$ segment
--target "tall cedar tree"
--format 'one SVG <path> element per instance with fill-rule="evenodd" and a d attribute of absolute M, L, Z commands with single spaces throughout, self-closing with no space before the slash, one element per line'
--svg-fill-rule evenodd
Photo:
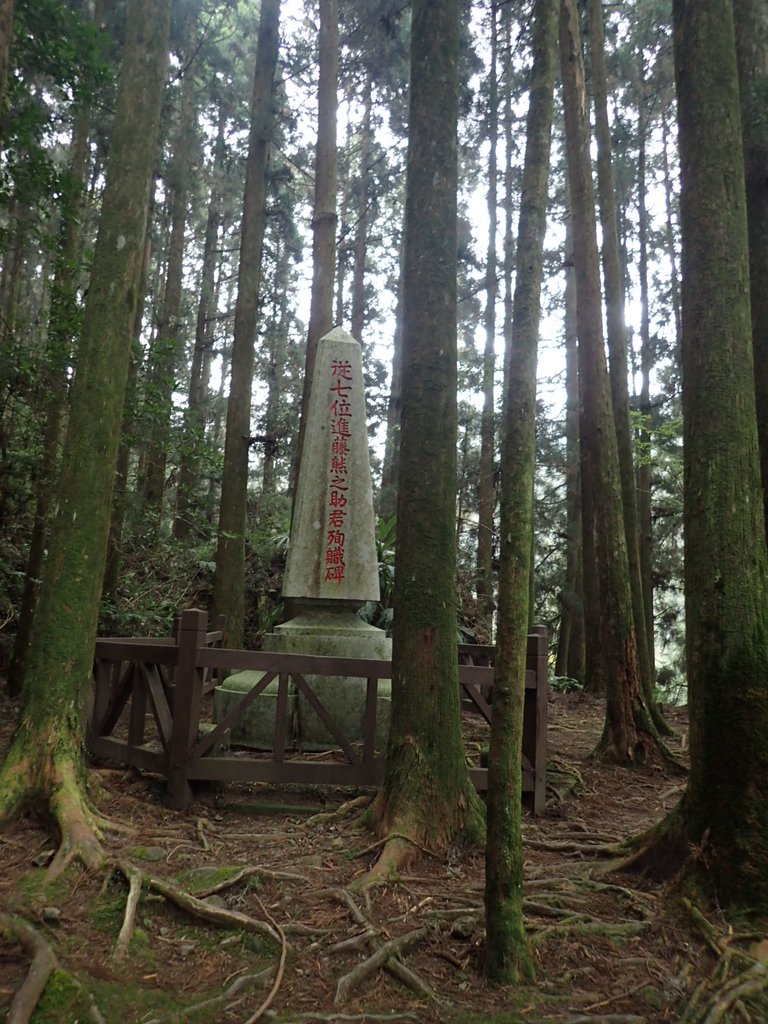
<path fill-rule="evenodd" d="M 72 195 L 63 206 L 51 293 L 47 335 L 46 412 L 42 438 L 43 456 L 36 486 L 34 523 L 30 543 L 23 594 L 17 617 L 17 630 L 8 671 L 8 689 L 11 696 L 18 696 L 22 691 L 47 543 L 51 508 L 54 496 L 68 392 L 68 374 L 77 322 L 77 283 L 80 266 L 78 255 L 81 239 L 81 217 L 88 160 L 89 112 L 82 109 L 76 117 L 71 144 L 70 171 L 74 187 Z"/>
<path fill-rule="evenodd" d="M 598 750 L 619 763 L 632 763 L 662 751 L 640 692 L 637 650 L 621 494 L 618 452 L 602 328 L 600 275 L 596 233 L 594 186 L 592 181 L 580 23 L 574 0 L 561 0 L 560 41 L 570 198 L 573 228 L 577 300 L 578 359 L 581 405 L 580 429 L 583 512 L 582 518 L 585 588 L 587 592 L 586 574 L 594 572 L 598 600 L 585 607 L 585 617 L 595 625 L 586 633 L 607 697 L 606 725 Z M 594 546 L 594 563 L 585 559 L 592 542 Z"/>
<path fill-rule="evenodd" d="M 620 253 L 617 202 L 614 183 L 611 130 L 608 109 L 608 94 L 602 0 L 589 0 L 588 7 L 592 88 L 594 99 L 598 190 L 602 245 L 601 249 L 605 296 L 610 388 L 617 440 L 620 480 L 631 592 L 641 688 L 644 700 L 657 728 L 671 733 L 655 703 L 649 647 L 640 561 L 638 512 L 629 403 L 628 381 L 627 331 L 624 313 L 624 299 Z"/>
<path fill-rule="evenodd" d="M 482 376 L 483 403 L 480 432 L 481 439 L 477 511 L 478 521 L 476 587 L 481 610 L 490 622 L 493 608 L 493 576 L 492 569 L 495 492 L 494 482 L 495 436 L 494 411 L 496 310 L 498 291 L 497 240 L 497 183 L 498 87 L 498 8 L 496 0 L 492 0 L 490 7 L 491 29 L 491 46 L 488 85 L 488 112 L 487 116 L 489 145 L 487 208 L 488 214 L 488 242 L 486 262 L 486 298 L 484 315 L 485 337 Z"/>
<path fill-rule="evenodd" d="M 13 32 L 13 25 L 15 10 L 15 0 L 0 0 L 0 130 L 2 126 L 6 89 L 9 70 L 11 45 Z"/>
<path fill-rule="evenodd" d="M 178 54 L 183 69 L 172 149 L 173 153 L 165 180 L 170 227 L 163 296 L 150 358 L 150 371 L 147 386 L 147 403 L 149 415 L 149 434 L 144 453 L 143 477 L 141 481 L 145 535 L 155 542 L 159 539 L 166 483 L 167 457 L 170 444 L 173 413 L 173 394 L 184 355 L 185 339 L 181 320 L 188 202 L 193 164 L 197 116 L 195 96 L 198 3 L 188 0 L 183 9 L 182 39 Z"/>
<path fill-rule="evenodd" d="M 768 117 L 765 112 L 768 101 L 768 5 L 762 0 L 733 0 L 739 74 L 749 238 L 750 284 L 758 427 L 765 509 L 768 514 L 768 173 Z"/>
<path fill-rule="evenodd" d="M 74 380 L 57 504 L 36 618 L 19 722 L 0 774 L 0 824 L 31 800 L 46 802 L 63 838 L 51 871 L 56 872 L 77 856 L 90 866 L 101 862 L 103 854 L 98 835 L 99 820 L 86 799 L 81 709 L 90 684 L 121 417 L 130 353 L 129 343 L 135 308 L 166 69 L 171 0 L 129 0 L 126 43 L 120 76 L 101 214 Z"/>
<path fill-rule="evenodd" d="M 558 0 L 537 0 L 534 6 L 533 58 L 518 236 L 511 348 L 508 354 L 501 461 L 501 558 L 499 578 L 499 609 L 488 770 L 485 906 L 486 910 L 486 965 L 492 980 L 511 983 L 532 971 L 525 940 L 522 907 L 523 865 L 521 821 L 521 772 L 523 711 L 529 607 L 533 521 L 532 495 L 535 463 L 536 372 L 554 85 L 557 60 Z"/>
<path fill-rule="evenodd" d="M 482 809 L 468 775 L 461 736 L 456 643 L 456 553 L 455 540 L 457 384 L 456 292 L 457 248 L 457 145 L 459 28 L 458 0 L 414 0 L 412 11 L 411 79 L 403 292 L 403 344 L 402 421 L 397 511 L 398 522 L 394 606 L 392 713 L 385 780 L 373 807 L 375 825 L 382 837 L 397 833 L 385 846 L 375 870 L 383 875 L 417 849 L 408 842 L 440 850 L 462 833 L 481 834 Z"/>
<path fill-rule="evenodd" d="M 310 303 L 310 312 L 299 432 L 294 462 L 294 481 L 298 472 L 303 448 L 310 394 L 318 341 L 333 327 L 333 300 L 336 245 L 337 209 L 337 143 L 336 139 L 339 35 L 338 16 L 338 0 L 319 0 L 319 34 L 318 127 L 315 157 L 315 185 L 313 215 L 313 274 Z"/>
<path fill-rule="evenodd" d="M 263 0 L 258 37 L 244 197 L 229 397 L 227 414 L 214 590 L 214 615 L 226 617 L 226 644 L 231 647 L 240 647 L 243 642 L 245 591 L 245 543 L 252 384 L 255 340 L 260 288 L 266 202 L 266 172 L 275 116 L 273 86 L 279 49 L 279 22 L 280 0 Z"/>
<path fill-rule="evenodd" d="M 677 870 L 684 861 L 689 874 L 701 876 L 723 904 L 768 912 L 768 575 L 753 382 L 747 224 L 733 12 L 730 0 L 674 0 L 673 15 L 681 167 L 683 420 L 686 649 L 689 699 L 691 769 L 687 789 L 679 806 L 662 824 L 638 859 Z"/>

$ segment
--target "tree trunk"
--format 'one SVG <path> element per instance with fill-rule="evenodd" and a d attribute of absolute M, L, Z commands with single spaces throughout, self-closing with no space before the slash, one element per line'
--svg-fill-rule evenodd
<path fill-rule="evenodd" d="M 294 482 L 300 465 L 318 340 L 332 328 L 337 215 L 336 195 L 337 173 L 336 129 L 338 100 L 337 95 L 339 35 L 338 16 L 338 0 L 319 0 L 320 27 L 319 36 L 318 126 L 315 163 L 315 188 L 313 218 L 313 274 L 307 346 L 299 432 L 294 460 Z"/>
<path fill-rule="evenodd" d="M 438 851 L 463 833 L 478 835 L 482 828 L 481 806 L 467 772 L 460 727 L 456 640 L 456 549 L 455 545 L 456 453 L 456 303 L 458 51 L 458 0 L 414 0 L 412 10 L 411 77 L 403 311 L 403 367 L 402 420 L 394 608 L 392 713 L 385 780 L 374 804 L 373 815 L 379 834 L 407 837 L 388 841 L 375 870 L 384 874 L 415 850 L 406 840 Z"/>
<path fill-rule="evenodd" d="M 372 102 L 372 92 L 371 75 L 368 70 L 365 79 L 363 97 L 363 118 L 357 187 L 358 191 L 357 216 L 355 229 L 353 259 L 353 272 L 350 321 L 352 336 L 362 344 L 365 325 L 366 306 L 365 285 L 369 212 L 368 194 L 370 190 L 372 130 L 371 122 Z"/>
<path fill-rule="evenodd" d="M 97 821 L 85 798 L 81 708 L 90 683 L 121 415 L 129 357 L 128 343 L 136 301 L 167 56 L 171 0 L 133 0 L 128 5 L 127 38 L 119 84 L 103 202 L 80 343 L 58 493 L 57 507 L 38 607 L 20 718 L 0 775 L 0 822 L 31 800 L 45 800 L 62 833 L 62 844 L 54 864 L 55 871 L 76 856 L 95 866 L 104 856 L 95 830 Z"/>
<path fill-rule="evenodd" d="M 118 603 L 118 591 L 124 548 L 123 540 L 126 516 L 129 468 L 132 448 L 130 441 L 137 417 L 138 389 L 138 379 L 141 362 L 141 333 L 143 324 L 151 246 L 150 237 L 147 233 L 137 293 L 137 301 L 132 331 L 132 346 L 125 395 L 121 431 L 116 464 L 102 597 L 105 604 L 110 604 L 115 611 Z M 153 204 L 150 200 L 150 218 Z"/>
<path fill-rule="evenodd" d="M 251 113 L 251 123 L 243 211 L 229 402 L 228 402 L 213 605 L 215 617 L 226 616 L 226 646 L 242 646 L 244 623 L 245 548 L 251 401 L 256 324 L 260 290 L 266 199 L 266 171 L 274 122 L 273 82 L 278 59 L 280 0 L 264 0 L 261 10 Z"/>
<path fill-rule="evenodd" d="M 401 408 L 402 402 L 402 332 L 404 264 L 404 254 L 401 248 L 400 261 L 400 275 L 393 336 L 392 372 L 387 413 L 387 426 L 379 505 L 379 514 L 381 519 L 386 521 L 396 514 L 400 453 Z"/>
<path fill-rule="evenodd" d="M 15 9 L 15 0 L 0 0 L 0 132 L 1 134 L 5 100 L 5 95 L 10 63 L 10 57 Z"/>
<path fill-rule="evenodd" d="M 651 460 L 648 454 L 651 442 L 650 421 L 652 410 L 650 396 L 650 374 L 653 367 L 653 354 L 650 332 L 648 257 L 648 214 L 646 202 L 646 125 L 644 115 L 640 111 L 638 169 L 638 235 L 639 255 L 638 270 L 641 305 L 640 344 L 640 385 L 638 410 L 643 418 L 638 436 L 647 455 L 636 468 L 638 532 L 639 555 L 648 648 L 652 677 L 655 682 L 653 556 L 652 477 Z M 645 84 L 642 79 L 643 52 L 638 57 L 642 83 L 641 98 L 645 107 Z"/>
<path fill-rule="evenodd" d="M 674 39 L 681 167 L 685 584 L 691 770 L 687 790 L 678 809 L 658 828 L 653 845 L 640 856 L 676 872 L 681 863 L 713 891 L 718 902 L 760 914 L 768 910 L 768 649 L 768 576 L 754 392 L 745 185 L 733 15 L 730 0 L 674 0 Z"/>
<path fill-rule="evenodd" d="M 213 345 L 213 327 L 211 319 L 215 310 L 214 304 L 219 232 L 221 221 L 221 180 L 226 152 L 224 131 L 225 127 L 224 107 L 221 103 L 213 167 L 211 171 L 212 182 L 209 196 L 195 333 L 195 344 L 191 367 L 187 410 L 185 420 L 185 444 L 180 464 L 173 532 L 178 541 L 190 538 L 195 520 L 193 514 L 197 487 L 199 483 L 199 465 L 205 430 L 205 419 L 209 382 L 210 352 Z"/>
<path fill-rule="evenodd" d="M 566 568 L 564 585 L 560 596 L 561 614 L 555 671 L 555 675 L 573 677 L 583 683 L 585 679 L 583 613 L 583 592 L 581 566 L 581 497 L 579 459 L 579 389 L 577 359 L 576 288 L 573 261 L 572 231 L 569 217 L 566 230 L 565 293 L 565 319 L 564 323 L 566 374 L 565 474 L 566 480 Z"/>
<path fill-rule="evenodd" d="M 493 585 L 492 566 L 495 495 L 494 478 L 495 444 L 494 405 L 496 312 L 498 291 L 496 235 L 497 231 L 497 155 L 498 109 L 497 54 L 498 47 L 497 0 L 492 0 L 490 7 L 491 27 L 491 47 L 489 71 L 488 124 L 489 153 L 487 206 L 489 235 L 486 262 L 486 301 L 484 317 L 485 337 L 482 378 L 483 404 L 480 429 L 481 439 L 477 511 L 478 518 L 476 587 L 480 611 L 490 624 L 493 610 Z"/>
<path fill-rule="evenodd" d="M 533 972 L 526 945 L 522 911 L 523 863 L 521 820 L 521 778 L 522 732 L 529 608 L 529 584 L 532 574 L 533 507 L 531 499 L 535 470 L 536 374 L 554 84 L 557 61 L 558 0 L 539 0 L 534 4 L 533 63 L 527 124 L 526 150 L 519 224 L 511 351 L 508 355 L 501 460 L 501 550 L 498 605 L 498 622 L 488 771 L 485 905 L 486 911 L 486 966 L 492 980 L 509 984 Z"/>
<path fill-rule="evenodd" d="M 768 119 L 766 115 L 766 102 L 768 98 L 768 10 L 764 0 L 733 0 L 734 18 L 739 73 L 749 239 L 750 287 L 758 430 L 765 511 L 768 516 Z"/>
<path fill-rule="evenodd" d="M 643 699 L 657 729 L 671 733 L 656 705 L 649 647 L 653 639 L 647 635 L 639 548 L 637 499 L 629 405 L 627 344 L 616 204 L 612 158 L 611 128 L 608 113 L 608 99 L 602 0 L 589 0 L 588 5 L 592 83 L 595 106 L 595 132 L 597 143 L 597 166 L 608 348 L 610 359 L 609 371 L 611 396 L 617 441 L 621 492 L 634 625 L 637 647 L 637 661 Z"/>
<path fill-rule="evenodd" d="M 585 616 L 599 617 L 599 673 L 606 686 L 607 705 L 605 730 L 597 751 L 621 764 L 634 763 L 660 751 L 654 727 L 642 701 L 637 659 L 637 650 L 622 503 L 617 444 L 602 330 L 600 275 L 596 235 L 594 188 L 592 182 L 580 26 L 574 0 L 562 0 L 560 30 L 561 57 L 569 180 L 574 239 L 581 399 L 581 444 L 582 488 L 590 493 L 584 516 L 585 552 L 589 530 L 594 541 L 598 606 L 585 609 Z"/>
<path fill-rule="evenodd" d="M 185 7 L 184 40 L 181 56 L 187 62 L 182 81 L 170 172 L 165 183 L 170 192 L 170 232 L 164 293 L 157 330 L 150 357 L 150 375 L 147 387 L 147 398 L 150 426 L 144 469 L 144 478 L 141 484 L 145 527 L 152 541 L 156 541 L 162 518 L 168 450 L 170 442 L 174 392 L 183 352 L 184 341 L 181 330 L 181 312 L 183 264 L 187 218 L 188 195 L 196 124 L 194 67 L 189 59 L 196 49 L 197 23 L 197 3 L 191 2 Z"/>
<path fill-rule="evenodd" d="M 11 695 L 18 696 L 22 691 L 49 527 L 49 515 L 54 492 L 68 388 L 68 366 L 71 359 L 78 315 L 76 294 L 83 191 L 87 170 L 87 148 L 90 116 L 83 110 L 76 119 L 71 147 L 70 170 L 75 189 L 62 211 L 62 220 L 48 323 L 47 355 L 48 398 L 43 437 L 43 459 L 36 490 L 34 522 L 26 571 L 25 585 L 18 614 L 18 625 L 8 672 L 8 690 Z"/>

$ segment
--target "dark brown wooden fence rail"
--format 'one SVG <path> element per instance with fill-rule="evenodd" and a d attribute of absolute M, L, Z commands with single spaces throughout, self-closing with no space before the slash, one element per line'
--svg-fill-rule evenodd
<path fill-rule="evenodd" d="M 223 649 L 221 630 L 208 631 L 207 613 L 194 609 L 182 612 L 175 637 L 156 639 L 99 638 L 96 643 L 93 696 L 88 719 L 87 744 L 92 755 L 166 776 L 169 805 L 181 809 L 189 803 L 193 781 L 292 783 L 350 786 L 378 786 L 383 778 L 384 756 L 375 746 L 378 681 L 391 678 L 391 662 Z M 531 795 L 534 814 L 544 811 L 546 778 L 547 644 L 545 627 L 536 627 L 528 637 L 523 739 L 523 793 Z M 350 740 L 317 695 L 307 676 L 353 677 L 367 680 L 362 743 Z M 237 724 L 268 685 L 278 681 L 274 739 L 271 752 L 224 750 L 231 727 Z M 460 645 L 459 679 L 463 708 L 490 722 L 489 695 L 493 677 L 493 647 Z M 332 760 L 322 762 L 304 757 L 294 748 L 290 732 L 289 695 L 291 685 L 303 695 L 338 745 Z M 247 670 L 265 673 L 217 725 L 211 722 L 211 695 L 222 673 Z M 487 771 L 474 765 L 469 772 L 478 790 L 486 789 Z"/>

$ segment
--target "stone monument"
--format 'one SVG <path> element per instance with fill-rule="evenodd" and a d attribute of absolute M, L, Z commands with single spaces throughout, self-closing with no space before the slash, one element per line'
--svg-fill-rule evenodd
<path fill-rule="evenodd" d="M 273 652 L 385 660 L 391 660 L 391 642 L 383 631 L 362 621 L 356 613 L 363 603 L 380 599 L 361 351 L 358 342 L 342 328 L 335 328 L 318 342 L 283 588 L 295 609 L 295 616 L 264 637 L 263 648 Z M 366 679 L 308 676 L 306 680 L 350 741 L 362 740 L 366 690 Z M 277 686 L 274 682 L 255 700 L 252 712 L 232 734 L 232 743 L 268 748 L 272 743 Z M 292 694 L 296 736 L 301 749 L 320 750 L 337 744 L 302 694 Z M 238 672 L 216 690 L 215 705 L 218 719 L 262 677 L 258 672 Z M 379 681 L 377 715 L 377 747 L 384 747 L 388 730 L 391 693 L 388 681 Z"/>

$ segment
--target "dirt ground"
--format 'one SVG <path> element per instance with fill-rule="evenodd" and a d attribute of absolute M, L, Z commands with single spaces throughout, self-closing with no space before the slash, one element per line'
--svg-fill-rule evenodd
<path fill-rule="evenodd" d="M 75 867 L 50 887 L 42 880 L 56 841 L 34 815 L 24 817 L 0 835 L 0 908 L 24 915 L 51 944 L 60 965 L 31 1020 L 61 1024 L 165 1024 L 172 1021 L 244 1024 L 260 1018 L 281 1021 L 478 1021 L 632 1024 L 766 1021 L 753 973 L 766 965 L 754 951 L 757 933 L 736 934 L 710 907 L 704 917 L 675 892 L 633 875 L 602 874 L 613 844 L 648 827 L 676 803 L 685 781 L 656 769 L 619 770 L 588 759 L 602 726 L 602 704 L 581 694 L 551 697 L 549 712 L 549 759 L 552 781 L 548 811 L 541 819 L 526 816 L 526 913 L 536 967 L 536 982 L 508 988 L 491 988 L 483 978 L 482 851 L 456 849 L 440 861 L 425 854 L 410 872 L 384 887 L 360 895 L 347 887 L 375 861 L 377 849 L 358 812 L 316 820 L 359 793 L 233 785 L 221 793 L 204 794 L 183 814 L 164 808 L 160 779 L 99 764 L 94 770 L 100 811 L 134 832 L 105 838 L 110 854 L 134 865 L 145 875 L 134 927 L 125 955 L 114 956 L 129 892 L 121 871 L 95 876 Z M 0 939 L 0 1021 L 7 1020 L 10 1001 L 27 972 L 28 958 L 18 945 Z M 673 749 L 684 760 L 687 729 L 684 709 L 672 709 Z M 11 733 L 15 709 L 0 701 L 0 750 Z M 181 891 L 202 897 L 189 912 L 172 901 Z M 230 911 L 247 915 L 222 925 L 200 917 Z M 405 935 L 397 963 L 386 956 Z M 731 953 L 752 950 L 756 960 Z"/>

